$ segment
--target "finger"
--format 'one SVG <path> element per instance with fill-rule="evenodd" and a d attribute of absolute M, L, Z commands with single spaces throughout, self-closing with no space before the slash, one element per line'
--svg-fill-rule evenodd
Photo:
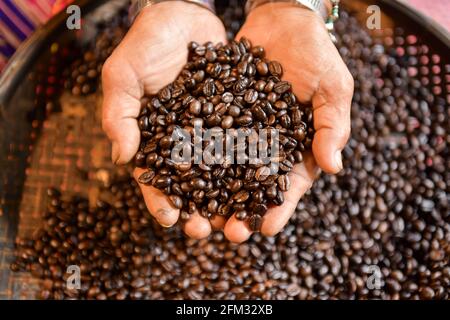
<path fill-rule="evenodd" d="M 241 243 L 249 239 L 249 238 L 252 234 L 253 233 L 248 226 L 247 222 L 239 220 L 233 215 L 226 223 L 224 229 L 224 233 L 226 238 L 230 241 L 234 243 Z"/>
<path fill-rule="evenodd" d="M 139 184 L 147 207 L 151 215 L 156 219 L 158 223 L 164 227 L 170 227 L 174 225 L 177 221 L 180 213 L 178 209 L 174 208 L 170 202 L 167 196 L 159 190 L 151 186 L 147 186 L 142 184 Z M 134 171 L 134 177 L 137 181 L 141 174 L 145 172 L 145 170 L 137 167 Z"/>
<path fill-rule="evenodd" d="M 266 236 L 273 236 L 280 232 L 287 223 L 293 214 L 300 199 L 306 191 L 310 189 L 314 180 L 318 176 L 319 170 L 311 153 L 307 153 L 304 158 L 304 162 L 295 165 L 289 176 L 291 183 L 291 187 L 289 191 L 284 193 L 285 200 L 282 205 L 270 208 L 263 217 L 263 221 L 261 229 L 261 233 Z"/>
<path fill-rule="evenodd" d="M 338 173 L 343 167 L 341 153 L 347 142 L 350 134 L 350 120 L 351 102 L 354 88 L 353 79 L 344 64 L 340 70 L 335 70 L 334 74 L 338 75 L 320 83 L 319 87 L 312 100 L 314 113 L 314 127 L 316 131 L 313 141 L 312 149 L 317 163 L 325 172 L 333 174 Z"/>
<path fill-rule="evenodd" d="M 198 212 L 194 212 L 190 217 L 188 221 L 185 223 L 184 227 L 184 231 L 188 237 L 199 240 L 208 237 L 211 232 L 211 225 L 208 219 L 201 216 Z"/>
<path fill-rule="evenodd" d="M 214 215 L 210 220 L 211 225 L 214 231 L 215 230 L 221 230 L 224 228 L 226 221 L 227 220 L 223 217 L 218 215 Z"/>
<path fill-rule="evenodd" d="M 140 139 L 140 133 L 136 119 L 139 114 L 141 106 L 140 99 L 143 94 L 140 84 L 131 68 L 127 67 L 125 63 L 121 64 L 117 64 L 114 59 L 110 58 L 105 64 L 102 71 L 103 99 L 103 104 L 102 125 L 105 132 L 112 142 L 112 161 L 117 164 L 124 164 L 131 160 L 138 150 Z"/>

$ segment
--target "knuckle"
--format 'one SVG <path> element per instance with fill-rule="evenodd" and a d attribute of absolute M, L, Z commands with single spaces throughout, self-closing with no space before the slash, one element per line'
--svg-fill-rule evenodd
<path fill-rule="evenodd" d="M 102 128 L 105 133 L 107 133 L 108 136 L 110 136 L 114 129 L 114 127 L 112 119 L 107 118 L 103 117 L 102 122 Z"/>
<path fill-rule="evenodd" d="M 339 126 L 336 131 L 337 136 L 339 140 L 346 141 L 350 138 L 351 130 L 350 126 Z"/>
<path fill-rule="evenodd" d="M 102 69 L 102 79 L 103 81 L 113 78 L 117 71 L 117 65 L 116 60 L 114 57 L 114 52 L 104 63 Z"/>
<path fill-rule="evenodd" d="M 346 89 L 347 87 L 349 91 L 352 95 L 353 94 L 354 88 L 354 79 L 352 75 L 348 69 L 346 68 L 345 67 L 345 71 L 343 75 L 343 81 Z"/>

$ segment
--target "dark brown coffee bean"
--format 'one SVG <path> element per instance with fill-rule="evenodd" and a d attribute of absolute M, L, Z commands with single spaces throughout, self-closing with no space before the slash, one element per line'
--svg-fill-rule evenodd
<path fill-rule="evenodd" d="M 269 61 L 268 67 L 270 74 L 274 76 L 281 77 L 283 73 L 283 69 L 280 63 L 276 61 L 271 61 L 270 63 Z"/>
<path fill-rule="evenodd" d="M 216 198 L 219 195 L 220 191 L 221 190 L 216 189 L 215 190 L 211 190 L 206 193 L 206 197 L 212 199 Z"/>
<path fill-rule="evenodd" d="M 253 214 L 256 214 L 262 216 L 266 213 L 267 209 L 268 209 L 266 205 L 260 203 L 255 205 L 252 211 Z"/>
<path fill-rule="evenodd" d="M 262 76 L 266 76 L 269 72 L 269 66 L 263 61 L 261 61 L 257 63 L 256 66 L 258 74 Z"/>
<path fill-rule="evenodd" d="M 218 214 L 221 216 L 228 216 L 230 214 L 231 210 L 230 206 L 222 203 L 221 205 L 220 203 L 218 210 Z"/>
<path fill-rule="evenodd" d="M 222 96 L 222 102 L 227 103 L 229 103 L 233 102 L 234 97 L 232 93 L 229 92 L 225 92 Z"/>
<path fill-rule="evenodd" d="M 211 50 L 206 50 L 205 57 L 208 62 L 215 62 L 216 58 L 217 60 L 217 55 L 215 51 Z"/>
<path fill-rule="evenodd" d="M 200 178 L 195 178 L 192 180 L 192 184 L 193 188 L 198 190 L 201 189 L 205 189 L 206 185 L 206 181 Z"/>
<path fill-rule="evenodd" d="M 293 166 L 293 165 L 289 160 L 285 160 L 279 164 L 279 168 L 284 171 L 286 172 L 290 172 L 292 170 Z"/>
<path fill-rule="evenodd" d="M 274 86 L 273 90 L 278 94 L 282 94 L 286 92 L 291 89 L 291 84 L 285 81 L 281 81 L 277 83 Z"/>
<path fill-rule="evenodd" d="M 262 224 L 262 218 L 261 216 L 257 214 L 253 214 L 249 219 L 249 226 L 251 230 L 257 232 L 255 231 L 260 231 Z"/>
<path fill-rule="evenodd" d="M 216 91 L 216 86 L 215 88 L 214 80 L 210 78 L 206 80 L 203 86 L 203 92 L 205 96 L 210 97 L 214 95 Z"/>
<path fill-rule="evenodd" d="M 142 184 L 149 185 L 154 177 L 155 177 L 155 172 L 151 170 L 145 172 L 139 176 L 138 181 Z"/>
<path fill-rule="evenodd" d="M 231 116 L 225 116 L 222 118 L 221 127 L 224 129 L 228 129 L 232 127 L 234 122 L 234 118 Z"/>
<path fill-rule="evenodd" d="M 251 115 L 244 115 L 235 119 L 236 124 L 240 125 L 241 126 L 248 126 L 252 124 L 253 120 Z"/>
<path fill-rule="evenodd" d="M 276 185 L 273 185 L 267 188 L 265 194 L 266 192 L 266 196 L 270 199 L 274 199 L 277 195 L 277 189 Z"/>
<path fill-rule="evenodd" d="M 208 102 L 204 104 L 203 103 L 202 110 L 202 114 L 206 116 L 207 115 L 211 115 L 213 113 L 214 109 L 214 105 L 212 103 Z"/>
<path fill-rule="evenodd" d="M 270 168 L 265 166 L 259 167 L 255 174 L 255 177 L 257 181 L 263 181 L 267 179 L 270 176 L 271 172 Z"/>
<path fill-rule="evenodd" d="M 240 210 L 235 213 L 235 215 L 237 220 L 242 220 L 240 221 L 246 220 L 248 215 L 247 216 L 247 211 L 243 210 Z"/>
<path fill-rule="evenodd" d="M 194 115 L 199 115 L 201 113 L 202 107 L 201 103 L 197 100 L 192 100 L 189 105 L 189 111 Z"/>
<path fill-rule="evenodd" d="M 242 180 L 236 179 L 229 184 L 229 188 L 231 192 L 236 193 L 243 187 L 243 183 Z"/>
<path fill-rule="evenodd" d="M 208 212 L 213 213 L 213 214 L 217 212 L 219 205 L 218 201 L 214 199 L 211 199 L 208 203 Z"/>
<path fill-rule="evenodd" d="M 243 202 L 247 201 L 250 196 L 248 192 L 244 190 L 242 190 L 235 194 L 233 198 L 237 203 L 243 203 Z"/>
<path fill-rule="evenodd" d="M 164 188 L 169 186 L 171 182 L 171 178 L 168 176 L 157 176 L 152 180 L 154 181 L 153 186 L 157 188 Z"/>
<path fill-rule="evenodd" d="M 256 120 L 263 122 L 266 122 L 267 120 L 267 116 L 263 109 L 258 105 L 257 105 L 252 108 L 252 111 Z"/>
<path fill-rule="evenodd" d="M 180 209 L 183 207 L 183 202 L 181 197 L 176 195 L 172 195 L 168 198 L 170 198 L 172 204 L 175 208 Z"/>
<path fill-rule="evenodd" d="M 290 188 L 290 180 L 288 176 L 286 175 L 280 175 L 277 180 L 278 186 L 279 187 L 281 191 L 285 192 L 289 190 Z"/>
<path fill-rule="evenodd" d="M 253 104 L 258 98 L 258 92 L 256 90 L 252 89 L 248 89 L 245 93 L 244 98 L 245 102 L 247 102 L 249 104 Z"/>

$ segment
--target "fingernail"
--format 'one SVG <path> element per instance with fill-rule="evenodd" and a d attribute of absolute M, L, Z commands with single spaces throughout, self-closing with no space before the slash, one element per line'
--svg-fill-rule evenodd
<path fill-rule="evenodd" d="M 340 149 L 339 151 L 338 149 L 335 153 L 334 157 L 335 159 L 335 163 L 339 170 L 339 171 L 343 169 L 342 156 Z"/>
<path fill-rule="evenodd" d="M 117 164 L 118 160 L 119 160 L 120 154 L 119 146 L 117 142 L 113 142 L 112 145 L 112 160 L 114 164 Z"/>
<path fill-rule="evenodd" d="M 160 223 L 160 224 L 162 227 L 167 229 L 172 227 L 174 225 L 167 225 Z"/>

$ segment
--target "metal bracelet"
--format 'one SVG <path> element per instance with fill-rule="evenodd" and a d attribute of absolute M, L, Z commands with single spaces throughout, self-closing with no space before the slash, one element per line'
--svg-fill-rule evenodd
<path fill-rule="evenodd" d="M 136 18 L 141 11 L 145 8 L 162 2 L 171 1 L 183 1 L 189 3 L 195 4 L 202 7 L 207 9 L 214 13 L 215 11 L 214 0 L 132 0 L 129 10 L 129 17 L 130 23 L 133 23 Z"/>
<path fill-rule="evenodd" d="M 331 0 L 332 8 L 329 14 L 326 6 L 322 0 L 248 0 L 246 4 L 246 13 L 249 14 L 253 9 L 267 3 L 274 2 L 285 2 L 297 4 L 307 8 L 319 14 L 324 18 L 327 29 L 333 42 L 336 42 L 336 38 L 333 33 L 334 29 L 334 23 L 339 17 L 339 0 Z"/>
<path fill-rule="evenodd" d="M 321 15 L 325 20 L 328 15 L 327 9 L 325 5 L 322 0 L 248 0 L 246 3 L 246 13 L 248 14 L 254 9 L 264 4 L 273 2 L 274 3 L 281 2 L 285 2 L 300 5 L 309 9 Z"/>
<path fill-rule="evenodd" d="M 336 37 L 333 32 L 334 32 L 334 25 L 335 21 L 339 18 L 339 8 L 340 0 L 331 0 L 332 6 L 331 12 L 326 21 L 326 26 L 331 38 L 334 43 L 337 41 Z"/>

